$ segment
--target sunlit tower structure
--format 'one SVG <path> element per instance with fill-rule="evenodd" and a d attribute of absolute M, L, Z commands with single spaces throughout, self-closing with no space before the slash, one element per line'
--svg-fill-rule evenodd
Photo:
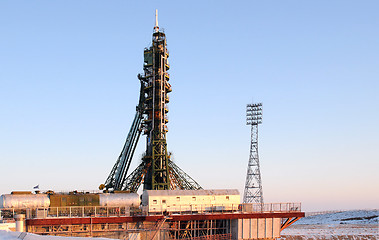
<path fill-rule="evenodd" d="M 258 125 L 262 123 L 262 103 L 254 103 L 252 104 L 247 104 L 246 113 L 246 124 L 251 126 L 251 141 L 249 159 L 248 163 L 246 180 L 245 185 L 243 203 L 258 203 L 263 204 L 263 195 L 260 168 L 258 150 Z"/>
<path fill-rule="evenodd" d="M 143 190 L 156 190 L 183 189 L 192 190 L 201 189 L 201 186 L 175 164 L 171 159 L 167 149 L 166 134 L 168 130 L 167 126 L 168 120 L 167 116 L 169 99 L 168 93 L 172 91 L 171 86 L 169 82 L 170 78 L 168 71 L 170 67 L 168 60 L 169 56 L 166 41 L 166 34 L 158 27 L 158 14 L 156 10 L 154 31 L 152 37 L 152 45 L 144 50 L 144 62 L 143 66 L 144 74 L 137 74 L 141 84 L 139 103 L 136 108 L 136 114 L 125 143 L 121 153 L 104 184 L 101 184 L 99 188 L 108 191 L 117 191 L 121 190 L 126 191 L 136 192 L 143 182 Z M 141 133 L 146 136 L 146 150 L 141 162 L 135 170 L 128 175 L 127 174 Z"/>
<path fill-rule="evenodd" d="M 143 160 L 149 167 L 150 171 L 146 172 L 144 180 L 144 189 L 165 190 L 170 189 L 170 183 L 168 163 L 169 158 L 167 149 L 166 136 L 168 130 L 166 124 L 168 121 L 167 115 L 168 111 L 167 104 L 169 101 L 168 93 L 172 91 L 169 82 L 169 76 L 168 72 L 169 66 L 168 60 L 169 54 L 167 49 L 165 34 L 159 30 L 157 15 L 156 13 L 156 23 L 154 27 L 154 31 L 152 41 L 152 46 L 144 51 L 144 75 L 137 76 L 144 84 L 144 91 L 145 97 L 144 108 L 146 116 L 143 126 L 144 128 L 144 133 L 147 137 L 146 148 L 146 153 Z"/>

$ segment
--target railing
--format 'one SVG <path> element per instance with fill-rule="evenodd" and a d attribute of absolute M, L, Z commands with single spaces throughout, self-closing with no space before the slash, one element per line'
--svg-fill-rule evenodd
<path fill-rule="evenodd" d="M 301 212 L 301 203 L 268 203 L 266 204 L 250 203 L 247 204 L 235 204 L 203 205 L 201 204 L 183 205 L 172 206 L 168 205 L 157 205 L 143 206 L 141 207 L 143 215 L 157 215 L 170 213 L 171 214 L 192 214 L 215 213 L 228 213 L 232 212 L 237 213 L 257 213 L 280 212 Z"/>
<path fill-rule="evenodd" d="M 86 206 L 68 207 L 54 207 L 46 208 L 24 209 L 0 209 L 0 220 L 5 219 L 13 219 L 16 214 L 25 214 L 27 219 L 42 218 L 55 218 L 66 217 L 70 218 L 83 217 L 103 217 L 126 216 L 143 216 L 154 215 L 177 214 L 207 214 L 234 213 L 257 213 L 280 212 L 301 212 L 301 203 L 270 203 L 264 204 L 252 203 L 250 204 L 222 204 L 216 205 L 210 204 L 206 205 L 202 204 L 182 205 L 171 206 L 169 205 L 158 205 L 142 206 L 139 208 L 131 208 L 127 206 L 117 207 Z"/>
<path fill-rule="evenodd" d="M 207 235 L 198 237 L 184 238 L 180 238 L 186 240 L 192 239 L 190 240 L 227 240 L 232 239 L 232 234 L 216 234 L 212 235 Z"/>
<path fill-rule="evenodd" d="M 244 204 L 241 204 L 241 211 L 244 212 L 300 212 L 301 210 L 301 203 L 269 203 L 265 204 L 253 203 L 248 203 Z"/>
<path fill-rule="evenodd" d="M 119 207 L 112 207 L 90 206 L 77 206 L 75 207 L 51 207 L 47 208 L 23 209 L 0 209 L 0 219 L 13 219 L 16 214 L 24 214 L 27 219 L 42 218 L 53 218 L 66 217 L 70 218 L 85 217 L 100 217 L 123 216 L 130 216 L 141 215 L 141 210 L 137 208 L 132 208 L 132 210 L 129 206 Z"/>

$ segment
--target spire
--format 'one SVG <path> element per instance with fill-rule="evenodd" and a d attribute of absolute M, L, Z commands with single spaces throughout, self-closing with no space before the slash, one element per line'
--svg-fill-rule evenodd
<path fill-rule="evenodd" d="M 155 32 L 158 32 L 159 31 L 158 20 L 158 11 L 156 8 L 155 15 L 155 24 L 154 28 Z"/>

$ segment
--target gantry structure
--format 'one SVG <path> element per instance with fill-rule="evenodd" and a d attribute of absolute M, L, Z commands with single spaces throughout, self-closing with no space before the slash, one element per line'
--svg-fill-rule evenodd
<path fill-rule="evenodd" d="M 252 104 L 247 104 L 246 113 L 246 124 L 251 126 L 251 137 L 250 152 L 247 170 L 247 174 L 246 179 L 244 192 L 243 203 L 259 203 L 263 205 L 263 198 L 262 183 L 260 169 L 258 150 L 258 125 L 262 123 L 262 103 L 254 103 Z"/>
<path fill-rule="evenodd" d="M 166 138 L 168 118 L 167 118 L 169 98 L 168 94 L 173 90 L 169 82 L 170 78 L 168 71 L 170 67 L 168 60 L 169 56 L 167 46 L 165 33 L 159 29 L 158 22 L 158 15 L 156 10 L 156 16 L 154 30 L 152 37 L 152 45 L 148 48 L 144 48 L 144 55 L 143 74 L 138 74 L 138 78 L 141 84 L 139 102 L 136 108 L 136 114 L 125 143 L 120 155 L 117 160 L 104 184 L 101 184 L 99 189 L 109 191 L 117 191 L 121 190 L 125 191 L 136 192 L 143 182 L 143 190 L 156 190 L 179 189 L 194 190 L 201 189 L 201 186 L 173 162 L 168 154 Z M 141 134 L 146 135 L 146 151 L 142 160 L 138 167 L 128 175 L 128 171 L 130 167 L 133 156 L 135 150 Z"/>

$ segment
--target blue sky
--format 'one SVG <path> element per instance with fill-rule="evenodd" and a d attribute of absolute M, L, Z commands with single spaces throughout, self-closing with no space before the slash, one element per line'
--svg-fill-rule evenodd
<path fill-rule="evenodd" d="M 379 200 L 379 156 L 377 152 L 379 129 L 379 28 L 378 1 L 288 1 L 192 1 L 184 4 L 174 1 L 146 1 L 135 3 L 124 1 L 0 1 L 0 8 L 0 134 L 0 193 L 8 193 L 13 190 L 28 190 L 39 183 L 42 189 L 72 190 L 77 189 L 95 189 L 104 182 L 119 154 L 134 116 L 139 93 L 139 83 L 136 75 L 142 71 L 143 49 L 150 45 L 154 22 L 154 10 L 159 9 L 159 26 L 165 29 L 170 54 L 172 94 L 170 92 L 168 146 L 178 165 L 201 184 L 205 188 L 238 188 L 243 195 L 250 140 L 250 129 L 245 124 L 245 106 L 252 101 L 263 102 L 263 123 L 259 129 L 259 148 L 265 202 L 303 202 L 303 210 L 377 208 Z M 145 138 L 141 138 L 134 160 L 136 166 L 144 149 Z"/>

